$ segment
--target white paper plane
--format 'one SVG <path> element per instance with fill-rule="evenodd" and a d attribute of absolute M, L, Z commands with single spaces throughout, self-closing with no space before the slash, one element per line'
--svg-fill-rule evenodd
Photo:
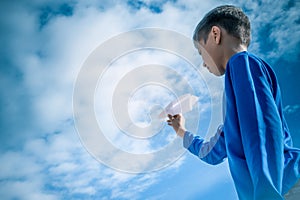
<path fill-rule="evenodd" d="M 176 99 L 170 103 L 168 105 L 159 115 L 158 118 L 166 118 L 168 114 L 172 115 L 181 114 L 188 112 L 192 110 L 194 105 L 199 99 L 199 97 L 189 94 L 185 94 Z"/>

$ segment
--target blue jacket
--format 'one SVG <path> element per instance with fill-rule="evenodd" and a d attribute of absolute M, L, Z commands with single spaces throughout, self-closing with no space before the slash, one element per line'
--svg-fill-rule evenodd
<path fill-rule="evenodd" d="M 249 200 L 247 199 L 272 200 L 283 199 L 283 195 L 295 184 L 300 176 L 300 150 L 292 147 L 292 140 L 284 117 L 279 86 L 275 74 L 269 65 L 261 59 L 247 52 L 241 52 L 232 56 L 227 64 L 225 78 L 226 112 L 224 125 L 219 127 L 217 133 L 207 142 L 189 132 L 185 133 L 183 142 L 185 147 L 192 153 L 207 163 L 214 165 L 220 163 L 226 158 L 228 159 L 230 170 L 239 198 Z"/>

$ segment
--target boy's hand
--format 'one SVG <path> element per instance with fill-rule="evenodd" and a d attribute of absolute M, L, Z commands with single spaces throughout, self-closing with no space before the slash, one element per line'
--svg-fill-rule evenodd
<path fill-rule="evenodd" d="M 186 132 L 185 125 L 185 121 L 184 117 L 180 114 L 177 114 L 173 116 L 169 114 L 168 115 L 168 119 L 169 117 L 168 121 L 167 119 L 168 125 L 172 126 L 178 136 L 183 137 L 185 132 Z"/>

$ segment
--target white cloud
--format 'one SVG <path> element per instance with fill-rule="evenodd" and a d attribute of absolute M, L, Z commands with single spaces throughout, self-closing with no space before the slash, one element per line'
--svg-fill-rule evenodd
<path fill-rule="evenodd" d="M 299 104 L 295 104 L 297 105 L 288 105 L 283 108 L 285 109 L 283 109 L 286 114 L 292 114 L 297 112 L 298 110 L 299 112 L 300 106 Z"/>
<path fill-rule="evenodd" d="M 17 181 L 6 181 L 1 184 L 0 195 L 1 193 L 1 198 L 6 199 L 25 199 L 40 200 L 38 199 L 53 200 L 58 199 L 56 196 L 50 193 L 48 194 L 41 191 L 41 187 L 39 183 L 37 183 L 34 181 L 21 181 L 15 180 Z"/>
<path fill-rule="evenodd" d="M 62 130 L 62 133 L 48 135 L 46 139 L 32 139 L 24 148 L 17 151 L 8 151 L 0 156 L 0 160 L 4 164 L 0 166 L 0 177 L 3 186 L 0 190 L 1 197 L 5 199 L 17 198 L 28 199 L 37 199 L 41 198 L 50 199 L 59 199 L 63 196 L 70 199 L 72 195 L 85 195 L 85 199 L 94 196 L 102 197 L 102 192 L 108 191 L 111 195 L 105 197 L 116 198 L 120 197 L 125 198 L 137 195 L 135 189 L 142 191 L 155 182 L 157 176 L 146 174 L 137 176 L 132 174 L 121 173 L 102 166 L 87 153 L 82 147 L 71 127 L 67 127 Z M 127 189 L 127 185 L 133 186 Z"/>
<path fill-rule="evenodd" d="M 265 0 L 261 1 L 246 1 L 242 2 L 238 1 L 232 1 L 245 8 L 249 17 L 251 21 L 253 37 L 252 35 L 251 49 L 256 53 L 264 57 L 272 60 L 272 62 L 280 59 L 284 55 L 286 59 L 293 58 L 296 56 L 294 49 L 296 47 L 299 45 L 300 39 L 298 36 L 300 33 L 300 25 L 295 23 L 299 18 L 299 1 L 274 1 L 270 4 L 270 0 Z M 262 12 L 254 12 L 258 10 Z M 264 42 L 260 42 L 262 39 Z M 291 5 L 289 6 L 289 2 Z M 292 33 L 294 34 L 287 34 Z"/>
<path fill-rule="evenodd" d="M 6 13 L 10 18 L 10 23 L 14 25 L 13 36 L 21 35 L 17 41 L 10 39 L 10 50 L 14 56 L 14 61 L 19 71 L 23 74 L 22 89 L 30 99 L 30 107 L 32 112 L 26 114 L 17 109 L 15 115 L 24 115 L 20 120 L 26 120 L 26 115 L 35 127 L 28 131 L 28 139 L 15 151 L 7 151 L 1 155 L 4 165 L 1 165 L 1 177 L 4 187 L 0 190 L 1 196 L 9 198 L 20 197 L 27 199 L 60 199 L 63 195 L 70 196 L 78 194 L 90 196 L 95 195 L 101 195 L 101 191 L 108 191 L 107 198 L 136 198 L 144 190 L 158 181 L 158 174 L 130 175 L 108 169 L 100 165 L 85 152 L 76 137 L 74 129 L 69 128 L 73 125 L 65 122 L 72 116 L 71 102 L 73 85 L 81 65 L 94 48 L 113 35 L 138 27 L 151 26 L 173 29 L 184 33 L 190 32 L 189 23 L 184 23 L 179 26 L 177 22 L 182 16 L 180 8 L 174 7 L 169 3 L 165 5 L 165 12 L 160 14 L 153 14 L 147 9 L 142 9 L 132 14 L 124 5 L 113 5 L 107 10 L 96 9 L 94 5 L 84 6 L 82 2 L 75 6 L 74 15 L 70 17 L 61 15 L 55 16 L 39 31 L 38 11 L 32 10 L 24 5 L 13 7 L 18 12 Z M 123 141 L 124 145 L 130 146 L 134 150 L 150 150 L 146 142 L 133 145 Z M 145 55 L 136 60 L 142 63 L 152 61 Z M 170 62 L 166 56 L 156 62 Z M 181 162 L 177 162 L 176 168 L 180 167 Z M 18 99 L 14 104 L 18 106 Z M 66 191 L 61 193 L 55 190 L 62 191 Z M 20 18 L 23 22 L 19 23 Z"/>

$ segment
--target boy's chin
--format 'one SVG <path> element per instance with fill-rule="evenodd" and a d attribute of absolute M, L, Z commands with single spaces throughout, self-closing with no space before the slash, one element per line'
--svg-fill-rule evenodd
<path fill-rule="evenodd" d="M 223 76 L 225 74 L 225 70 L 218 70 L 216 74 L 214 75 L 219 76 Z"/>
<path fill-rule="evenodd" d="M 223 74 L 213 74 L 218 77 L 224 76 L 223 75 Z"/>
<path fill-rule="evenodd" d="M 224 72 L 216 71 L 218 72 L 211 72 L 213 75 L 214 73 L 214 75 L 219 77 L 224 75 L 226 73 Z"/>

